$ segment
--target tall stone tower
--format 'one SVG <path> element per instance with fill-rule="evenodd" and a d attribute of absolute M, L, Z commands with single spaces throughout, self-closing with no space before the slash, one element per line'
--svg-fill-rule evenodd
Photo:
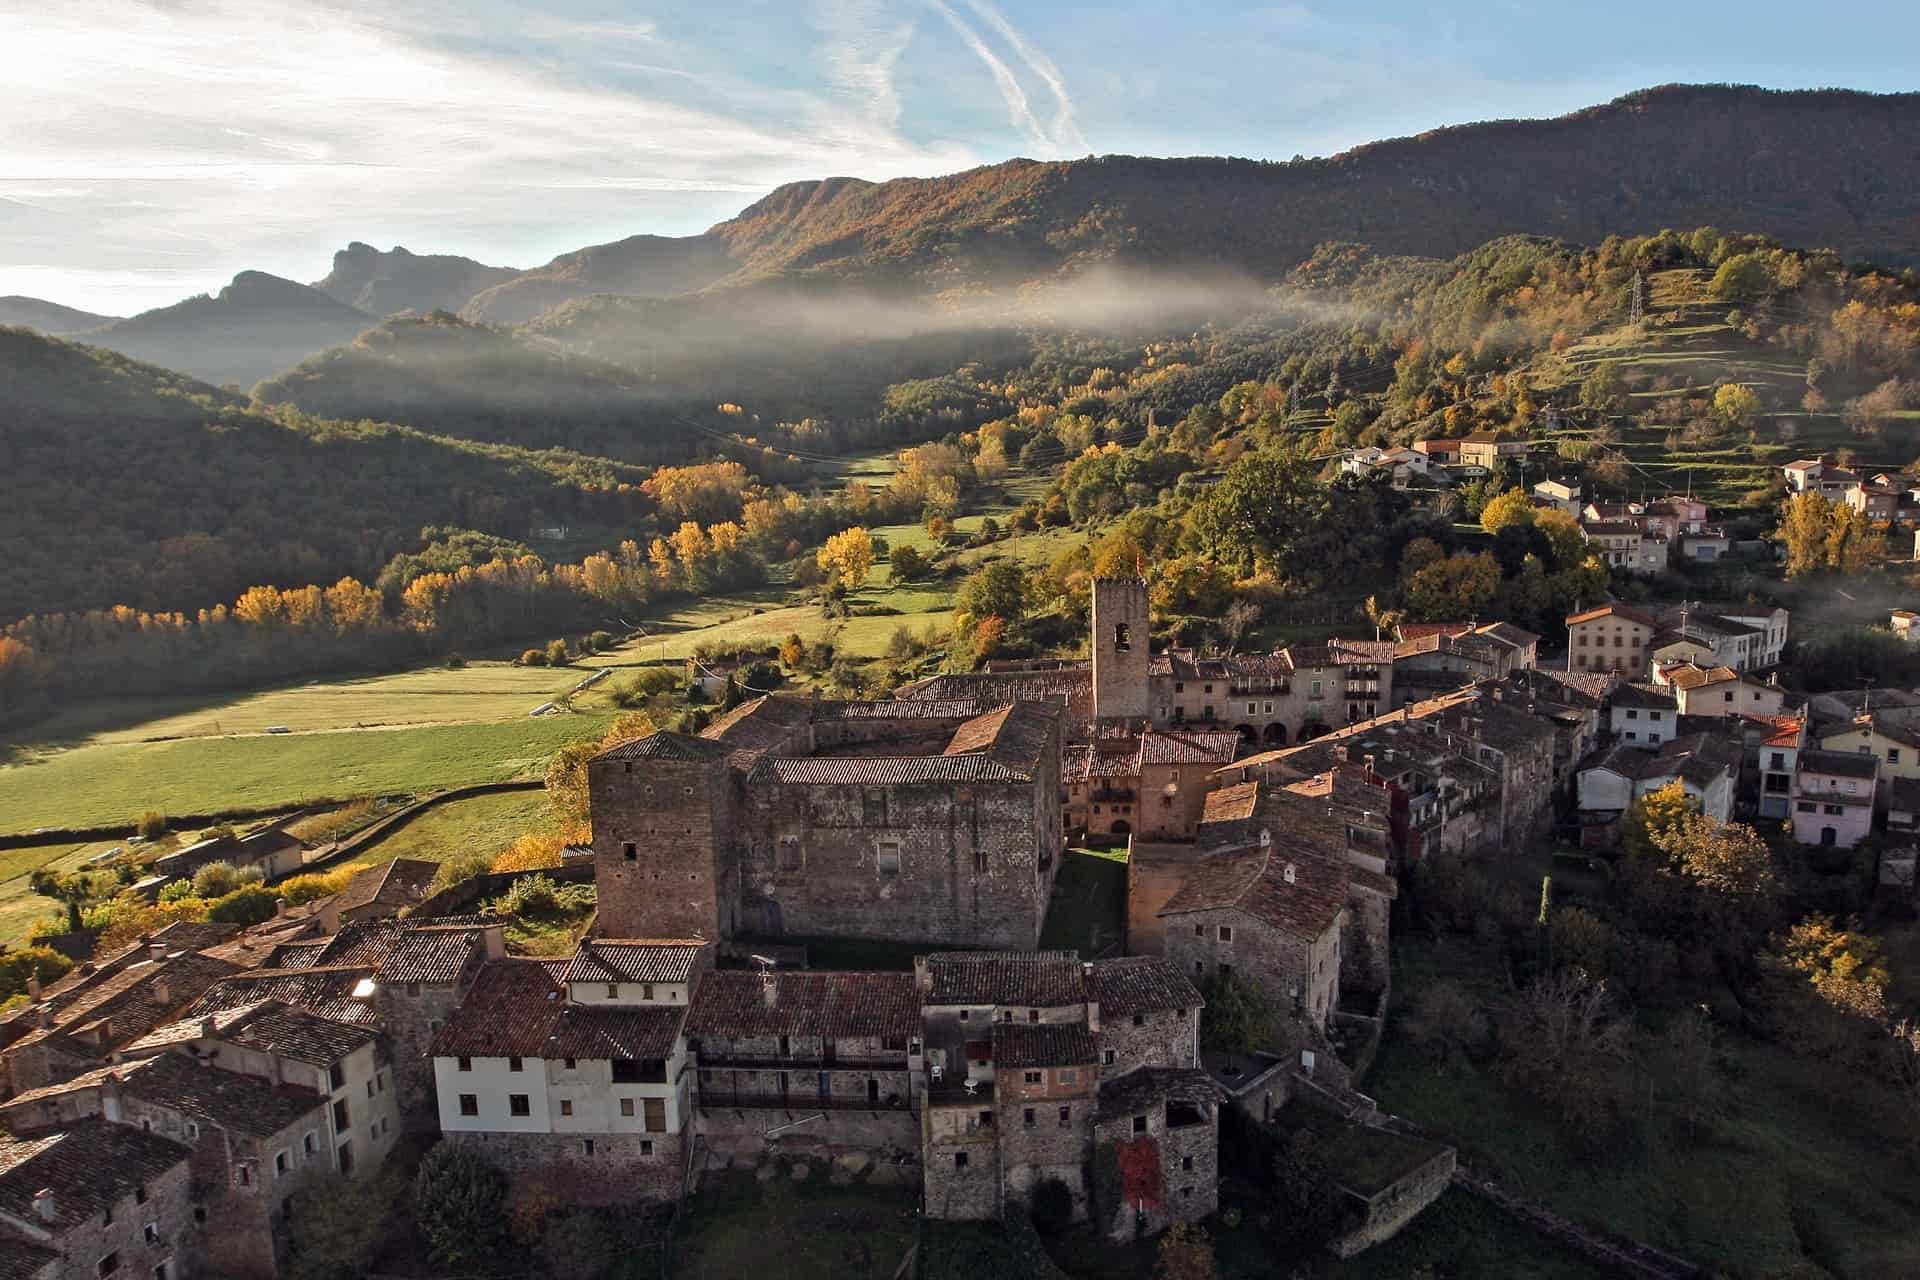
<path fill-rule="evenodd" d="M 1092 595 L 1092 663 L 1093 707 L 1095 719 L 1146 719 L 1149 714 L 1149 607 L 1146 581 L 1139 577 L 1096 578 Z"/>
<path fill-rule="evenodd" d="M 600 938 L 701 938 L 717 941 L 731 934 L 733 895 L 737 888 L 732 859 L 733 815 L 736 803 L 723 744 L 688 735 L 664 732 L 611 748 L 588 761 L 587 771 L 598 908 L 594 931 Z"/>

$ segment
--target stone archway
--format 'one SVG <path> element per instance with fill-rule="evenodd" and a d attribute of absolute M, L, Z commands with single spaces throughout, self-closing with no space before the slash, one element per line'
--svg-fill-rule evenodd
<path fill-rule="evenodd" d="M 1245 723 L 1236 726 L 1236 731 L 1240 736 L 1243 746 L 1257 745 L 1259 741 L 1259 736 L 1257 732 L 1251 725 Z"/>
<path fill-rule="evenodd" d="M 1268 725 L 1263 734 L 1264 745 L 1270 746 L 1287 746 L 1287 730 L 1285 724 L 1280 722 L 1275 722 Z"/>
<path fill-rule="evenodd" d="M 1116 836 L 1126 836 L 1131 834 L 1131 827 L 1128 821 L 1121 819 L 1112 822 L 1109 829 L 1110 834 Z"/>

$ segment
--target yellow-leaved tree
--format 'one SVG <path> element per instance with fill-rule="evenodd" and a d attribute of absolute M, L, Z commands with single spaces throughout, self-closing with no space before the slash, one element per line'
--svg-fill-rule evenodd
<path fill-rule="evenodd" d="M 829 537 L 817 553 L 816 560 L 830 582 L 850 591 L 864 585 L 874 560 L 874 550 L 871 536 L 865 528 L 854 527 Z"/>

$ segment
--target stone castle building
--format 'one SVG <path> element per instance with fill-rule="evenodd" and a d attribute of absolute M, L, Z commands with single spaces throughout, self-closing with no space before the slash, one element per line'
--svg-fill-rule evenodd
<path fill-rule="evenodd" d="M 868 702 L 768 695 L 735 709 L 700 734 L 658 733 L 608 749 L 588 763 L 600 931 L 612 937 L 853 937 L 983 946 L 1030 947 L 1036 944 L 1063 846 L 1060 716 L 1045 704 L 972 701 Z"/>

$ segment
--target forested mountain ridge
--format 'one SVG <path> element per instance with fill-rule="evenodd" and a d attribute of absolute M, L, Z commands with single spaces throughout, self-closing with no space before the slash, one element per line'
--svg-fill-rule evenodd
<path fill-rule="evenodd" d="M 423 525 L 454 525 L 521 539 L 535 523 L 596 523 L 624 529 L 650 508 L 637 489 L 645 470 L 555 451 L 539 452 L 437 437 L 402 427 L 321 421 L 296 413 L 251 411 L 240 397 L 116 354 L 12 328 L 0 333 L 0 512 L 0 533 L 11 553 L 0 569 L 0 620 L 35 612 L 126 604 L 142 609 L 191 610 L 229 599 L 255 583 L 329 583 L 350 572 L 371 579 L 393 555 L 418 549 Z"/>
<path fill-rule="evenodd" d="M 308 286 L 261 272 L 242 271 L 217 296 L 201 295 L 70 337 L 180 372 L 213 384 L 248 386 L 322 349 L 347 341 L 374 322 L 373 317 Z"/>
<path fill-rule="evenodd" d="M 1637 93 L 1560 118 L 1468 124 L 1363 146 L 1330 158 L 1279 163 L 1213 158 L 1162 159 L 1116 156 L 1048 163 L 1019 160 L 945 177 L 875 183 L 846 178 L 788 184 L 713 229 L 752 276 L 801 271 L 913 277 L 934 287 L 1014 282 L 1090 259 L 1148 266 L 1209 264 L 1277 278 L 1326 241 L 1360 241 L 1381 253 L 1449 257 L 1503 234 L 1525 231 L 1593 244 L 1610 234 L 1647 233 L 1666 226 L 1737 225 L 1781 240 L 1899 264 L 1920 261 L 1915 191 L 1920 190 L 1920 94 L 1876 95 L 1849 91 L 1779 92 L 1736 86 L 1667 86 Z"/>
<path fill-rule="evenodd" d="M 264 404 L 291 404 L 317 416 L 350 420 L 373 418 L 477 440 L 501 441 L 536 448 L 561 447 L 604 456 L 651 461 L 684 456 L 686 430 L 673 424 L 671 414 L 646 394 L 645 381 L 639 374 L 512 331 L 466 322 L 443 311 L 424 316 L 395 316 L 356 336 L 350 343 L 318 353 L 254 387 L 254 397 Z"/>
<path fill-rule="evenodd" d="M 61 336 L 96 328 L 114 322 L 118 317 L 97 314 L 30 297 L 14 295 L 0 298 L 0 325 L 23 326 L 54 336 Z"/>
<path fill-rule="evenodd" d="M 456 255 L 416 254 L 399 245 L 386 253 L 357 240 L 335 254 L 330 273 L 312 286 L 338 301 L 375 316 L 389 316 L 406 310 L 424 314 L 438 309 L 457 310 L 476 293 L 514 278 L 519 269 L 490 266 Z"/>
<path fill-rule="evenodd" d="M 561 256 L 540 268 L 525 272 L 473 295 L 461 311 L 466 319 L 499 324 L 517 324 L 532 319 L 542 311 L 573 298 L 599 293 L 638 297 L 667 297 L 702 289 L 728 275 L 737 266 L 725 242 L 711 235 L 680 237 L 637 235 L 613 243 L 586 247 Z"/>

